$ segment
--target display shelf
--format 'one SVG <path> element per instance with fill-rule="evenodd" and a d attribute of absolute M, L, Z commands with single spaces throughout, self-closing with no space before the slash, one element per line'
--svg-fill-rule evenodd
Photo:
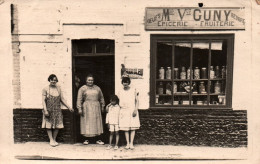
<path fill-rule="evenodd" d="M 205 93 L 201 94 L 200 93 L 196 94 L 197 93 L 192 93 L 192 96 L 207 96 L 209 94 Z"/>
<path fill-rule="evenodd" d="M 208 95 L 213 96 L 219 96 L 217 95 L 225 96 L 225 94 L 223 93 L 211 93 Z"/>
<path fill-rule="evenodd" d="M 188 96 L 190 94 L 188 93 L 175 93 L 172 95 L 177 96 Z"/>
<path fill-rule="evenodd" d="M 226 78 L 214 78 L 209 80 L 213 81 L 219 81 L 226 80 Z"/>
<path fill-rule="evenodd" d="M 162 82 L 166 81 L 164 82 L 171 82 L 173 80 L 169 79 L 156 79 L 156 81 Z"/>
<path fill-rule="evenodd" d="M 171 96 L 173 95 L 167 94 L 156 94 L 159 96 Z"/>

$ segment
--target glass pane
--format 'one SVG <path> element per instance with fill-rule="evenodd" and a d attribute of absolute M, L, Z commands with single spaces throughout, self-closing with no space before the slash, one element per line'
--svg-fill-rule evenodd
<path fill-rule="evenodd" d="M 81 41 L 77 41 L 77 49 L 78 53 L 92 53 L 92 44 L 93 44 L 92 40 L 79 40 Z"/>
<path fill-rule="evenodd" d="M 172 87 L 171 82 L 159 81 L 158 81 L 156 85 L 157 86 L 156 95 L 156 99 L 155 103 L 158 105 L 172 105 Z"/>
<path fill-rule="evenodd" d="M 157 44 L 157 68 L 158 72 L 157 75 L 157 79 L 171 79 L 171 75 L 172 57 L 172 43 L 169 41 L 159 41 Z"/>
<path fill-rule="evenodd" d="M 226 105 L 226 88 L 227 62 L 227 42 L 224 40 L 220 41 L 212 41 L 211 46 L 211 58 L 210 77 L 210 85 L 211 83 L 210 92 L 210 105 Z"/>
<path fill-rule="evenodd" d="M 173 90 L 171 78 L 172 70 L 171 68 L 172 64 L 172 42 L 170 41 L 158 41 L 157 44 L 157 60 L 156 58 L 157 64 L 156 69 L 157 71 L 156 75 L 157 80 L 156 87 L 156 99 L 155 103 L 158 105 L 172 105 L 172 90 Z"/>
<path fill-rule="evenodd" d="M 184 80 L 187 79 L 187 70 L 190 66 L 190 61 L 191 43 L 189 42 L 177 42 L 175 43 L 174 56 L 174 79 L 180 79 Z"/>
<path fill-rule="evenodd" d="M 202 79 L 207 79 L 208 73 L 207 69 L 208 70 L 209 52 L 209 43 L 205 42 L 197 42 L 193 43 L 193 59 L 192 63 L 194 72 L 193 74 L 194 74 L 193 78 L 197 80 Z"/>
<path fill-rule="evenodd" d="M 113 52 L 114 42 L 115 41 L 107 40 L 97 40 L 96 45 L 96 53 L 111 53 Z"/>

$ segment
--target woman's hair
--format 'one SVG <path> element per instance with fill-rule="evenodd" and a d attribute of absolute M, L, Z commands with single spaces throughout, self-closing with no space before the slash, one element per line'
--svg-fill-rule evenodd
<path fill-rule="evenodd" d="M 88 74 L 85 79 L 86 80 L 90 77 L 92 77 L 94 80 L 94 76 L 92 74 Z"/>
<path fill-rule="evenodd" d="M 117 95 L 111 95 L 110 97 L 110 101 L 116 101 L 116 104 L 119 104 L 119 99 Z"/>
<path fill-rule="evenodd" d="M 58 79 L 56 75 L 54 74 L 50 74 L 52 75 L 49 75 L 48 79 L 49 83 L 51 79 L 52 81 L 55 77 L 58 83 Z"/>
<path fill-rule="evenodd" d="M 123 84 L 124 83 L 128 83 L 130 86 L 131 81 L 129 77 L 122 77 L 122 79 L 121 83 Z"/>

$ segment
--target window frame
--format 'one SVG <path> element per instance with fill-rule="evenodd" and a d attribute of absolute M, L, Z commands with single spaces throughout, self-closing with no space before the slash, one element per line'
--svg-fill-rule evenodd
<path fill-rule="evenodd" d="M 151 34 L 150 37 L 150 109 L 232 109 L 232 94 L 233 76 L 233 72 L 234 50 L 234 43 L 235 35 L 233 34 L 227 33 L 229 34 Z M 226 79 L 226 104 L 224 105 L 208 105 L 203 105 L 199 106 L 197 105 L 195 106 L 190 104 L 189 106 L 185 105 L 186 106 L 176 105 L 161 105 L 155 104 L 156 88 L 156 80 L 157 82 L 156 76 L 159 70 L 159 68 L 157 68 L 157 41 L 159 40 L 171 40 L 172 42 L 177 41 L 190 41 L 192 42 L 194 40 L 198 41 L 198 40 L 202 41 L 225 40 L 227 41 L 227 63 L 226 68 L 227 72 Z M 174 61 L 174 47 L 173 45 L 172 52 L 172 64 Z M 210 58 L 211 54 L 209 54 L 209 59 Z M 210 53 L 211 49 L 210 48 L 209 53 Z"/>

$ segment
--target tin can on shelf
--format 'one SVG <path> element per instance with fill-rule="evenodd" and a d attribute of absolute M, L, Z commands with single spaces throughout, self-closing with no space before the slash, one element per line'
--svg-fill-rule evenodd
<path fill-rule="evenodd" d="M 179 68 L 174 68 L 174 79 L 178 79 L 179 77 Z"/>
<path fill-rule="evenodd" d="M 210 79 L 214 79 L 215 77 L 215 72 L 213 66 L 210 66 Z"/>
<path fill-rule="evenodd" d="M 187 71 L 187 79 L 193 78 L 193 69 L 192 69 L 189 67 Z"/>
<path fill-rule="evenodd" d="M 165 71 L 163 67 L 162 66 L 159 70 L 159 79 L 164 79 L 164 77 Z"/>
<path fill-rule="evenodd" d="M 167 67 L 166 74 L 166 79 L 171 79 L 171 67 Z"/>
<path fill-rule="evenodd" d="M 186 71 L 185 67 L 182 67 L 182 70 L 180 74 L 180 79 L 186 79 L 187 75 L 186 76 Z"/>
<path fill-rule="evenodd" d="M 220 78 L 221 77 L 220 74 L 220 70 L 219 66 L 216 66 L 215 69 L 215 76 L 216 78 Z"/>
<path fill-rule="evenodd" d="M 201 70 L 201 78 L 203 79 L 207 79 L 207 71 L 206 67 L 203 67 Z"/>
<path fill-rule="evenodd" d="M 194 79 L 200 79 L 200 69 L 197 67 L 195 67 L 194 72 Z"/>

